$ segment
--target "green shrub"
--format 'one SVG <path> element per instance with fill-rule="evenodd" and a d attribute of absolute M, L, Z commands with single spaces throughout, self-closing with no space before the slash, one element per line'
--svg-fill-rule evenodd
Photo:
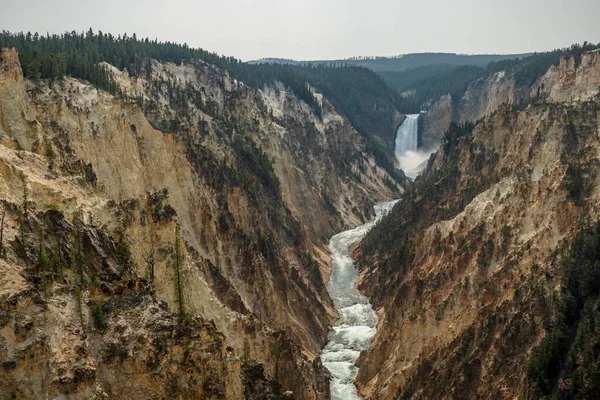
<path fill-rule="evenodd" d="M 99 304 L 95 304 L 92 308 L 92 314 L 94 325 L 96 329 L 105 330 L 108 326 L 108 311 L 105 306 Z"/>

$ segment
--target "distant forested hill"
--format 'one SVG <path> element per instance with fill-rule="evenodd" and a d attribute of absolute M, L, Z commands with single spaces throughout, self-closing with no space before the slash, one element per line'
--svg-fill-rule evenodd
<path fill-rule="evenodd" d="M 517 85 L 524 87 L 529 86 L 545 73 L 551 65 L 557 65 L 561 57 L 568 56 L 579 57 L 583 51 L 593 50 L 599 46 L 587 42 L 581 45 L 576 44 L 570 47 L 541 53 L 497 55 L 469 55 L 450 53 L 425 53 L 411 54 L 395 57 L 379 57 L 363 58 L 359 57 L 343 60 L 299 62 L 292 60 L 271 58 L 249 62 L 255 64 L 269 65 L 354 66 L 368 68 L 383 77 L 388 86 L 402 95 L 398 102 L 400 111 L 404 113 L 415 113 L 427 108 L 428 104 L 449 93 L 454 101 L 460 100 L 470 82 L 503 70 L 514 76 Z"/>
<path fill-rule="evenodd" d="M 426 65 L 402 71 L 378 71 L 389 86 L 401 94 L 405 93 L 402 104 L 403 112 L 417 112 L 428 107 L 427 104 L 449 93 L 454 101 L 459 101 L 464 94 L 470 82 L 486 77 L 496 72 L 503 71 L 513 76 L 517 85 L 521 87 L 529 87 L 548 70 L 551 65 L 557 65 L 562 57 L 574 57 L 578 60 L 583 52 L 593 50 L 600 46 L 586 42 L 582 45 L 576 44 L 568 48 L 561 49 L 512 58 L 493 60 L 484 65 L 464 65 L 438 64 Z"/>
<path fill-rule="evenodd" d="M 467 65 L 484 67 L 493 61 L 498 61 L 508 59 L 522 58 L 530 54 L 490 55 L 471 55 L 451 53 L 417 53 L 391 57 L 356 57 L 348 59 L 332 60 L 319 60 L 304 62 L 286 59 L 268 58 L 248 62 L 252 64 L 263 63 L 296 64 L 322 64 L 351 65 L 365 67 L 377 72 L 387 71 L 398 72 L 420 67 L 434 65 L 461 66 Z"/>
<path fill-rule="evenodd" d="M 305 67 L 310 66 L 319 66 L 340 67 L 347 66 L 362 67 L 373 71 L 382 76 L 390 87 L 400 93 L 417 88 L 414 96 L 402 98 L 397 102 L 402 113 L 415 113 L 420 111 L 425 103 L 431 99 L 436 99 L 445 94 L 449 93 L 454 96 L 463 94 L 469 82 L 480 77 L 485 74 L 488 65 L 506 65 L 517 62 L 529 56 L 528 54 L 496 55 L 470 55 L 450 53 L 418 53 L 392 57 L 358 57 L 341 60 L 296 61 L 291 59 L 267 58 L 246 63 L 253 65 L 281 65 Z"/>

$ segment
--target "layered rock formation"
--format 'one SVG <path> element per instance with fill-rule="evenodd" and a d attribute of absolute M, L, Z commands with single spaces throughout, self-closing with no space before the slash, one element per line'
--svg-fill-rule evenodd
<path fill-rule="evenodd" d="M 543 335 L 542 322 L 559 287 L 561 272 L 555 251 L 568 244 L 583 218 L 600 216 L 599 177 L 600 131 L 599 54 L 585 53 L 579 66 L 572 60 L 564 60 L 540 79 L 529 96 L 538 100 L 523 110 L 503 105 L 473 128 L 459 127 L 447 133 L 440 149 L 433 157 L 424 173 L 393 210 L 363 241 L 358 252 L 362 278 L 360 287 L 371 299 L 379 314 L 379 327 L 371 347 L 359 360 L 360 370 L 357 379 L 362 394 L 368 399 L 417 398 L 526 398 L 529 394 L 529 384 L 525 370 L 528 353 Z M 491 109 L 478 108 L 473 115 Z"/>
<path fill-rule="evenodd" d="M 322 119 L 284 87 L 249 88 L 211 65 L 200 62 L 180 65 L 152 63 L 144 76 L 131 79 L 126 72 L 111 70 L 124 96 L 117 98 L 74 78 L 34 82 L 23 80 L 16 51 L 2 50 L 0 72 L 0 192 L 6 215 L 2 241 L 2 315 L 0 353 L 6 361 L 0 374 L 0 393 L 3 397 L 134 398 L 254 398 L 270 392 L 302 399 L 328 398 L 328 376 L 316 357 L 336 316 L 324 285 L 330 266 L 326 251 L 327 238 L 334 232 L 370 218 L 372 203 L 396 196 L 401 188 L 374 161 L 358 132 L 315 91 L 322 103 Z M 173 260 L 177 224 L 181 229 L 183 263 Z M 186 314 L 175 315 L 181 303 Z"/>

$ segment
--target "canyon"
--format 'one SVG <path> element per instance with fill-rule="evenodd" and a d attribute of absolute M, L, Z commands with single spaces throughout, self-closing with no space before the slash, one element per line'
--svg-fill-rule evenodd
<path fill-rule="evenodd" d="M 76 78 L 34 81 L 23 78 L 16 50 L 4 49 L 0 54 L 0 132 L 2 137 L 0 179 L 3 207 L 2 309 L 0 394 L 4 397 L 33 398 L 62 395 L 72 398 L 159 398 L 178 396 L 189 398 L 259 398 L 266 393 L 286 393 L 299 399 L 328 398 L 329 378 L 318 357 L 337 314 L 324 286 L 332 267 L 326 244 L 333 233 L 371 219 L 373 203 L 398 196 L 402 187 L 377 165 L 360 135 L 321 95 L 322 118 L 281 86 L 251 89 L 214 66 L 200 62 L 180 65 L 152 62 L 149 76 L 131 79 L 127 73 L 106 65 L 124 95 L 118 98 Z M 190 102 L 174 108 L 167 87 L 173 92 L 186 90 L 198 93 L 205 111 Z M 172 257 L 177 230 L 181 232 L 183 267 L 176 270 Z M 181 273 L 182 292 L 172 283 Z M 186 315 L 173 315 L 181 303 Z M 151 257 L 152 273 L 147 270 Z"/>
<path fill-rule="evenodd" d="M 566 56 L 531 83 L 523 84 L 511 69 L 497 71 L 471 81 L 460 99 L 446 93 L 425 106 L 420 114 L 402 113 L 402 103 L 372 71 L 355 67 L 248 65 L 209 53 L 199 58 L 147 58 L 125 69 L 104 61 L 95 65 L 95 84 L 67 73 L 45 78 L 36 75 L 44 70 L 14 48 L 2 48 L 0 58 L 0 398 L 129 399 L 199 398 L 206 399 L 283 399 L 536 398 L 527 368 L 531 355 L 542 342 L 566 274 L 561 260 L 585 220 L 600 218 L 600 51 L 587 51 L 578 56 Z M 172 50 L 168 45 L 132 40 L 125 45 Z M 106 40 L 92 31 L 85 40 Z M 52 53 L 50 70 L 61 58 Z M 574 383 L 564 378 L 558 385 L 568 387 Z"/>
<path fill-rule="evenodd" d="M 526 371 L 528 356 L 544 335 L 543 324 L 555 294 L 560 292 L 562 271 L 557 254 L 568 245 L 579 229 L 582 218 L 598 219 L 599 202 L 598 191 L 599 118 L 600 52 L 584 53 L 579 63 L 565 58 L 540 78 L 530 90 L 538 100 L 518 109 L 509 100 L 494 109 L 494 99 L 486 96 L 486 106 L 476 107 L 475 114 L 491 111 L 489 115 L 471 126 L 453 125 L 445 134 L 439 150 L 432 157 L 425 170 L 389 215 L 369 232 L 355 253 L 361 273 L 359 287 L 371 300 L 378 315 L 378 329 L 371 346 L 358 360 L 359 372 L 357 378 L 361 393 L 366 399 L 405 398 L 527 398 L 533 395 Z"/>

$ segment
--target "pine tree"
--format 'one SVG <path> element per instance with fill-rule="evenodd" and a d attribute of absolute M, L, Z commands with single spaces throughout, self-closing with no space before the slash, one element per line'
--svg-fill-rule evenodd
<path fill-rule="evenodd" d="M 154 287 L 155 267 L 156 260 L 155 256 L 156 252 L 156 243 L 157 239 L 153 229 L 151 228 L 150 232 L 150 236 L 148 241 L 149 247 L 144 255 L 144 260 L 146 264 L 146 271 L 148 282 L 152 291 Z"/>
<path fill-rule="evenodd" d="M 3 209 L 3 211 L 2 218 L 0 222 L 0 258 L 2 258 L 4 257 L 3 238 L 4 224 L 6 212 L 6 207 L 4 204 Z"/>
<path fill-rule="evenodd" d="M 45 155 L 48 162 L 48 169 L 52 171 L 54 170 L 55 153 L 54 152 L 51 142 L 48 140 L 46 140 L 45 145 Z"/>
<path fill-rule="evenodd" d="M 177 224 L 175 234 L 175 240 L 173 252 L 173 257 L 175 277 L 175 289 L 177 298 L 178 310 L 178 319 L 179 323 L 185 322 L 186 318 L 185 311 L 185 307 L 183 297 L 182 275 L 181 271 L 183 262 L 183 255 L 182 250 L 180 229 L 179 224 Z"/>
<path fill-rule="evenodd" d="M 23 247 L 23 250 L 26 254 L 27 248 L 26 250 L 25 233 L 25 225 L 28 218 L 28 211 L 27 207 L 28 203 L 28 189 L 26 179 L 24 174 L 21 174 L 20 178 L 21 178 L 23 189 L 22 204 L 18 211 L 19 228 L 20 238 L 21 243 Z"/>
<path fill-rule="evenodd" d="M 45 294 L 46 292 L 47 281 L 46 277 L 48 271 L 49 261 L 48 255 L 46 254 L 45 247 L 45 243 L 43 231 L 41 228 L 38 232 L 38 251 L 37 256 L 35 262 L 36 272 L 40 275 L 42 290 Z"/>
<path fill-rule="evenodd" d="M 20 178 L 21 178 L 22 183 L 23 187 L 23 196 L 22 209 L 25 220 L 27 220 L 28 216 L 28 211 L 27 207 L 28 203 L 28 189 L 25 175 L 22 173 Z"/>
<path fill-rule="evenodd" d="M 83 253 L 82 232 L 80 226 L 80 220 L 78 215 L 76 215 L 74 223 L 74 232 L 72 242 L 72 255 L 71 257 L 72 267 L 75 271 L 77 275 L 77 281 L 75 285 L 75 294 L 78 312 L 82 328 L 85 332 L 85 324 L 83 314 L 83 294 L 85 282 L 83 260 Z"/>
<path fill-rule="evenodd" d="M 123 234 L 121 234 L 117 242 L 116 249 L 116 257 L 117 261 L 122 268 L 120 274 L 122 278 L 125 274 L 125 273 L 129 272 L 132 266 L 131 253 L 130 247 Z"/>

